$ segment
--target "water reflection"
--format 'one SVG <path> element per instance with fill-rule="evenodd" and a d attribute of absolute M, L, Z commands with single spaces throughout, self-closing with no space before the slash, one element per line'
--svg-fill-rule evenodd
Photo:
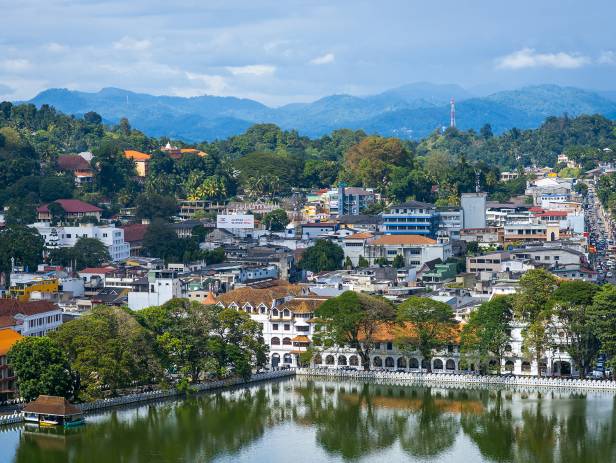
<path fill-rule="evenodd" d="M 90 420 L 88 426 L 67 434 L 31 433 L 21 429 L 19 443 L 14 456 L 15 462 L 112 462 L 231 461 L 243 452 L 250 454 L 252 446 L 273 441 L 283 430 L 291 456 L 299 435 L 313 434 L 313 441 L 302 440 L 302 446 L 313 446 L 315 453 L 329 455 L 328 459 L 349 461 L 378 459 L 385 451 L 409 461 L 468 460 L 468 454 L 479 455 L 487 462 L 592 463 L 616 461 L 616 408 L 613 397 L 603 394 L 523 393 L 506 390 L 456 390 L 384 386 L 375 384 L 315 381 L 300 378 L 246 389 L 193 397 L 182 401 L 155 404 L 134 409 L 114 411 Z M 271 454 L 271 458 L 251 461 L 288 461 L 287 457 Z"/>

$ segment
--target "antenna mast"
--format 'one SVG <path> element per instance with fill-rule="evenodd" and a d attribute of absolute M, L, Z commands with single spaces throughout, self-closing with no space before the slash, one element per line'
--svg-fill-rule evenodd
<path fill-rule="evenodd" d="M 451 128 L 455 128 L 456 127 L 455 110 L 455 101 L 453 97 L 452 97 L 450 101 L 450 126 Z"/>

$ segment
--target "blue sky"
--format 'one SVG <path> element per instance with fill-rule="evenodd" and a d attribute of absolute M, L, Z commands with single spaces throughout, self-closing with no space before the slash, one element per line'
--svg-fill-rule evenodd
<path fill-rule="evenodd" d="M 273 105 L 312 100 L 334 93 L 371 94 L 411 82 L 457 83 L 478 94 L 530 84 L 550 83 L 602 90 L 616 90 L 616 29 L 613 25 L 616 9 L 615 1 L 524 0 L 506 1 L 490 0 L 391 1 L 213 0 L 38 0 L 0 1 L 3 31 L 0 35 L 0 99 L 28 99 L 44 88 L 59 87 L 89 91 L 111 86 L 147 93 L 186 96 L 208 94 L 248 97 Z"/>

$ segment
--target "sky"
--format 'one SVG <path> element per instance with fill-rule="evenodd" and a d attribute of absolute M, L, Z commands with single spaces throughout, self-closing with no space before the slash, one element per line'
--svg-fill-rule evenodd
<path fill-rule="evenodd" d="M 43 90 L 56 87 L 95 92 L 106 86 L 159 95 L 196 96 L 204 94 L 250 98 L 274 106 L 295 102 L 308 102 L 330 94 L 369 95 L 412 82 L 456 83 L 478 95 L 528 85 L 546 83 L 616 91 L 616 29 L 613 25 L 616 3 L 612 0 L 517 0 L 513 1 L 459 0 L 422 1 L 408 0 L 313 0 L 17 0 L 0 0 L 3 27 L 0 36 L 0 100 L 27 100 Z"/>

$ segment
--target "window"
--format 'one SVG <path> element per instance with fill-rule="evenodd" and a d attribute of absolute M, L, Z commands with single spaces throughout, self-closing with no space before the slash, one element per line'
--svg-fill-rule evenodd
<path fill-rule="evenodd" d="M 557 261 L 559 260 L 560 256 L 554 256 L 554 260 Z"/>
<path fill-rule="evenodd" d="M 284 324 L 284 329 L 285 331 L 289 331 L 290 329 L 290 324 Z"/>
<path fill-rule="evenodd" d="M 387 350 L 392 350 L 393 348 L 393 344 L 392 342 L 388 342 L 387 345 Z"/>
<path fill-rule="evenodd" d="M 278 330 L 279 328 L 277 323 L 273 324 L 272 325 L 272 330 Z"/>
<path fill-rule="evenodd" d="M 71 234 L 66 234 L 66 238 L 71 238 Z"/>

